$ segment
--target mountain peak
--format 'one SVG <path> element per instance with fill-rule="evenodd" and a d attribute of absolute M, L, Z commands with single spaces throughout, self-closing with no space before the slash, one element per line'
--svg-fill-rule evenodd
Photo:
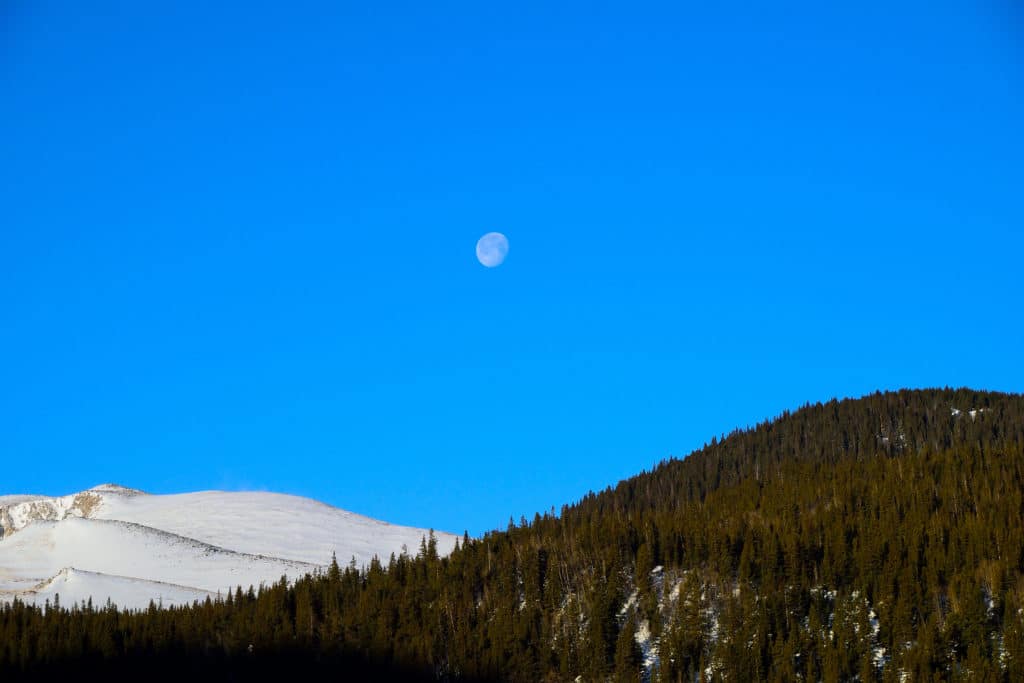
<path fill-rule="evenodd" d="M 111 493 L 123 495 L 150 495 L 143 490 L 126 487 L 115 483 L 104 483 L 91 488 L 86 492 L 107 493 Z"/>

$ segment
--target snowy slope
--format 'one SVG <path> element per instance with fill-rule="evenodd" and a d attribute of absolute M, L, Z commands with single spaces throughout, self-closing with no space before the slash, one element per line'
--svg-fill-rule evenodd
<path fill-rule="evenodd" d="M 269 555 L 318 564 L 329 564 L 333 552 L 343 566 L 355 557 L 358 566 L 365 566 L 376 554 L 386 561 L 392 551 L 399 555 L 404 544 L 412 555 L 417 552 L 426 530 L 393 525 L 358 515 L 307 498 L 263 492 L 226 493 L 220 491 L 164 496 L 106 496 L 103 506 L 93 514 L 96 518 L 128 521 L 160 529 L 245 553 Z M 456 537 L 452 535 L 437 535 L 439 552 L 445 554 L 451 551 Z"/>
<path fill-rule="evenodd" d="M 14 559 L 6 573 L 16 582 L 53 576 L 66 567 L 95 572 L 177 584 L 213 591 L 225 591 L 240 584 L 255 585 L 277 581 L 283 575 L 299 576 L 316 571 L 317 565 L 289 561 L 271 557 L 243 554 L 151 528 L 118 521 L 69 518 L 60 522 L 44 521 L 35 523 L 8 537 L 0 545 L 0 557 Z"/>
<path fill-rule="evenodd" d="M 153 600 L 173 605 L 207 597 L 240 585 L 246 588 L 310 573 L 329 563 L 333 552 L 344 565 L 354 556 L 361 567 L 376 555 L 386 560 L 391 553 L 416 552 L 427 530 L 387 524 L 301 497 L 259 492 L 233 493 L 211 491 L 191 494 L 157 496 L 108 484 L 81 493 L 55 498 L 8 496 L 0 498 L 0 600 L 16 597 L 38 603 L 60 594 L 65 605 L 92 597 L 94 604 L 104 604 L 108 597 L 121 607 L 144 608 Z M 456 541 L 455 535 L 437 533 L 438 552 L 448 554 Z"/>
<path fill-rule="evenodd" d="M 0 497 L 0 507 L 8 506 L 32 500 L 41 498 L 41 496 L 27 495 L 5 495 Z"/>
<path fill-rule="evenodd" d="M 190 587 L 84 571 L 69 568 L 60 571 L 57 575 L 18 596 L 22 601 L 40 605 L 53 604 L 58 597 L 62 606 L 68 607 L 85 603 L 91 599 L 95 608 L 102 608 L 109 598 L 112 602 L 140 608 L 152 601 L 159 606 L 166 607 L 185 605 L 208 598 L 216 599 L 218 594 Z"/>

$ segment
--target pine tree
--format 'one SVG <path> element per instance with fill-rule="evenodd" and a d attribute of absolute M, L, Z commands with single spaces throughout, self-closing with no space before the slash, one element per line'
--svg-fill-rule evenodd
<path fill-rule="evenodd" d="M 616 643 L 614 663 L 615 680 L 620 683 L 638 683 L 641 678 L 641 671 L 642 653 L 636 641 L 636 616 L 630 616 L 624 623 L 617 637 Z"/>

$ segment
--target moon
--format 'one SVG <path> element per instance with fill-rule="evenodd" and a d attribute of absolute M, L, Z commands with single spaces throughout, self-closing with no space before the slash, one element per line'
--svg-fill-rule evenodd
<path fill-rule="evenodd" d="M 486 267 L 491 268 L 497 267 L 503 263 L 507 255 L 509 248 L 509 242 L 505 235 L 499 232 L 490 232 L 481 237 L 478 241 L 476 247 L 476 256 L 480 263 Z"/>

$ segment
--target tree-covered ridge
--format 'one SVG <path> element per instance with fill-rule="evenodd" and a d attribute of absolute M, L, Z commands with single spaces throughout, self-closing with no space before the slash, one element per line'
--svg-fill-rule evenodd
<path fill-rule="evenodd" d="M 572 505 L 471 541 L 443 559 L 426 540 L 416 557 L 395 557 L 362 570 L 333 567 L 322 575 L 233 595 L 227 601 L 133 614 L 89 607 L 47 612 L 17 604 L 0 609 L 0 674 L 28 674 L 83 662 L 124 671 L 155 656 L 176 666 L 265 673 L 299 663 L 358 681 L 365 666 L 381 674 L 447 679 L 562 680 L 805 680 L 1024 680 L 1024 396 L 956 390 L 887 393 L 811 406 L 716 441 L 683 460 L 673 460 Z"/>

